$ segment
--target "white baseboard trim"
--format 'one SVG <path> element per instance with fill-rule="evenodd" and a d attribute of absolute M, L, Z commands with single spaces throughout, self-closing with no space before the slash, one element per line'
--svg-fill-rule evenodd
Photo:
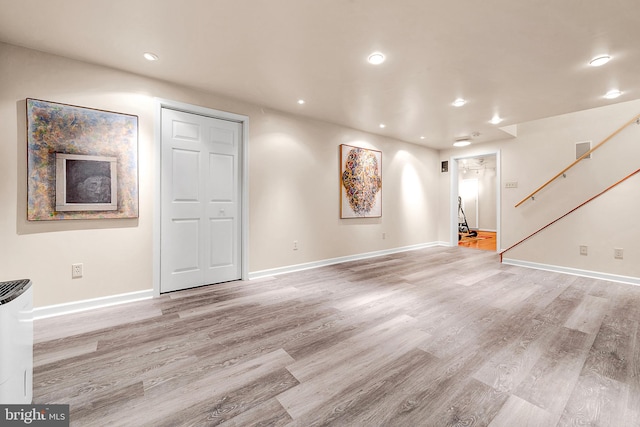
<path fill-rule="evenodd" d="M 505 264 L 523 267 L 562 273 L 578 276 L 591 278 L 615 282 L 636 285 L 640 286 L 640 278 L 636 277 L 618 275 L 607 273 L 585 270 L 578 269 L 553 265 L 544 264 L 526 261 L 505 258 L 501 261 Z"/>
<path fill-rule="evenodd" d="M 106 307 L 153 298 L 154 294 L 153 289 L 147 290 L 73 302 L 34 308 L 33 315 L 35 320 L 96 309 Z M 448 242 L 438 241 L 429 243 L 420 244 L 385 250 L 335 258 L 307 263 L 282 267 L 254 272 L 249 272 L 249 279 L 254 279 L 278 275 L 326 266 L 346 262 L 359 260 L 425 248 L 440 246 L 450 246 Z"/>
<path fill-rule="evenodd" d="M 79 301 L 54 305 L 39 307 L 33 309 L 33 316 L 35 320 L 67 314 L 75 313 L 90 310 L 131 302 L 153 298 L 153 289 L 146 290 L 134 292 Z"/>
<path fill-rule="evenodd" d="M 378 251 L 346 256 L 294 265 L 262 270 L 249 273 L 249 280 L 279 275 L 316 268 L 342 263 L 347 262 L 360 260 L 393 254 L 403 252 L 439 246 L 449 246 L 449 242 L 434 242 L 414 245 Z"/>

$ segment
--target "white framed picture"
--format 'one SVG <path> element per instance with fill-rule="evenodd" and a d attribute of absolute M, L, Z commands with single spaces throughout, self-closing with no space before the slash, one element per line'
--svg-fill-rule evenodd
<path fill-rule="evenodd" d="M 56 153 L 56 211 L 112 211 L 118 209 L 117 200 L 117 157 L 72 154 Z"/>

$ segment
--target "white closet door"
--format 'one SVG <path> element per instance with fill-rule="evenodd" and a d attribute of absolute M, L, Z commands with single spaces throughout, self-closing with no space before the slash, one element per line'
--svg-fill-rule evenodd
<path fill-rule="evenodd" d="M 161 293 L 198 286 L 241 279 L 241 210 L 239 153 L 242 127 L 240 123 L 162 108 L 161 237 Z"/>

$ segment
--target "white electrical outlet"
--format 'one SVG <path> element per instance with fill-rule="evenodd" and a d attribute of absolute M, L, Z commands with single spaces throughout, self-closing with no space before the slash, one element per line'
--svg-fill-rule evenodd
<path fill-rule="evenodd" d="M 617 259 L 623 259 L 623 249 L 621 248 L 615 248 L 614 251 L 614 258 Z"/>
<path fill-rule="evenodd" d="M 382 234 L 382 238 L 383 240 L 386 239 L 386 234 L 384 231 Z"/>
<path fill-rule="evenodd" d="M 588 255 L 588 247 L 585 245 L 581 245 L 580 248 L 580 255 Z"/>
<path fill-rule="evenodd" d="M 78 263 L 76 264 L 72 264 L 72 278 L 81 278 L 83 275 L 83 265 L 82 263 Z"/>
<path fill-rule="evenodd" d="M 293 241 L 293 248 L 294 252 L 296 250 L 298 250 L 298 241 L 296 240 L 297 241 Z"/>

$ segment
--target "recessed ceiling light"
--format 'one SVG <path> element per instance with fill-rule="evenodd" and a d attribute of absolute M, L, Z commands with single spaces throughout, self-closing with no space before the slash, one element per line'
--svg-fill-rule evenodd
<path fill-rule="evenodd" d="M 368 58 L 368 62 L 374 65 L 378 65 L 384 62 L 385 60 L 385 55 L 379 52 L 375 52 L 371 54 L 370 54 Z"/>
<path fill-rule="evenodd" d="M 604 95 L 604 98 L 609 99 L 614 99 L 620 96 L 623 93 L 619 90 L 617 89 L 613 89 L 609 91 Z"/>
<path fill-rule="evenodd" d="M 466 104 L 467 101 L 466 100 L 462 98 L 458 98 L 451 104 L 456 107 L 460 107 Z"/>
<path fill-rule="evenodd" d="M 386 125 L 382 123 L 380 124 L 379 125 L 380 128 L 385 128 L 386 126 Z"/>
<path fill-rule="evenodd" d="M 423 140 L 425 139 L 425 136 L 420 136 L 420 139 Z"/>
<path fill-rule="evenodd" d="M 589 65 L 596 67 L 601 66 L 605 64 L 611 60 L 611 56 L 607 55 L 601 55 L 592 59 L 589 63 Z"/>
<path fill-rule="evenodd" d="M 160 58 L 155 54 L 150 52 L 145 52 L 144 55 L 143 55 L 146 60 L 151 61 L 156 61 Z"/>
<path fill-rule="evenodd" d="M 490 121 L 491 124 L 499 124 L 503 119 L 499 117 L 499 115 L 495 114 Z"/>
<path fill-rule="evenodd" d="M 306 104 L 304 103 L 306 102 L 302 99 L 300 99 L 296 102 L 300 105 Z"/>

